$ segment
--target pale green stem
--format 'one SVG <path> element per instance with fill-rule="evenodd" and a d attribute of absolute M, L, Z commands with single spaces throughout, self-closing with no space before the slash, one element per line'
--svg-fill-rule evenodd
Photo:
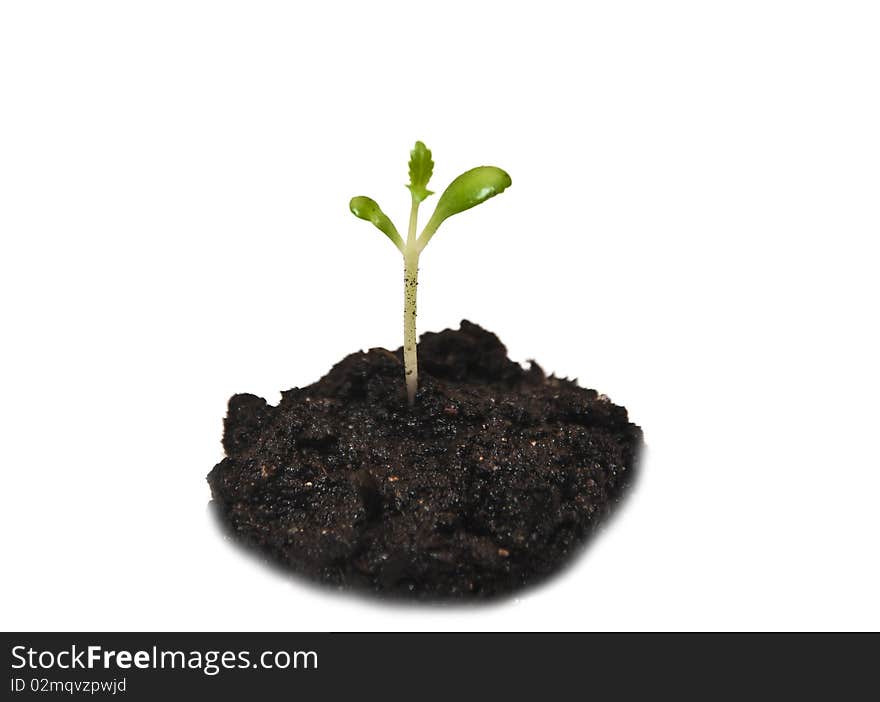
<path fill-rule="evenodd" d="M 407 238 L 407 242 L 406 243 L 408 248 L 413 248 L 416 242 L 417 219 L 418 217 L 419 201 L 413 196 L 412 201 Z"/>
<path fill-rule="evenodd" d="M 404 278 L 404 358 L 405 376 L 408 399 L 410 406 L 414 405 L 418 383 L 416 317 L 416 304 L 417 296 L 419 251 L 416 238 L 417 218 L 419 202 L 413 197 L 406 245 L 403 252 L 405 265 Z"/>
<path fill-rule="evenodd" d="M 407 394 L 410 406 L 414 405 L 418 381 L 416 319 L 416 304 L 418 279 L 418 252 L 408 250 L 404 256 L 405 265 L 404 280 L 405 289 L 404 310 L 404 360 Z"/>

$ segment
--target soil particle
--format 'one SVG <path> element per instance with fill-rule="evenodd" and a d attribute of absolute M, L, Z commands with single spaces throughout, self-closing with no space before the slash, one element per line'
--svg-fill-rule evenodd
<path fill-rule="evenodd" d="M 414 409 L 407 407 L 401 353 L 378 349 L 350 354 L 314 385 L 285 391 L 277 408 L 255 395 L 239 394 L 230 398 L 223 441 L 227 457 L 210 472 L 208 479 L 219 516 L 234 536 L 296 572 L 331 585 L 430 599 L 492 597 L 540 581 L 568 562 L 634 481 L 642 431 L 628 420 L 626 409 L 572 381 L 546 375 L 534 361 L 525 369 L 508 359 L 506 349 L 495 335 L 465 320 L 458 329 L 422 335 L 419 346 L 420 387 Z"/>

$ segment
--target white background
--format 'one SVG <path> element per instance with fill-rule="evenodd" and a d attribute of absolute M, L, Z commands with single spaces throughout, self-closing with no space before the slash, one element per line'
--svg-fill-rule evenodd
<path fill-rule="evenodd" d="M 329 2 L 154 2 L 4 2 L 0 13 L 0 286 L 2 293 L 2 470 L 0 620 L 4 629 L 302 629 L 880 629 L 877 282 L 880 223 L 880 23 L 876 3 L 834 2 Z M 446 223 L 422 258 L 419 330 L 439 330 L 469 318 L 498 333 L 517 361 L 534 357 L 549 371 L 575 377 L 626 405 L 650 444 L 640 482 L 624 509 L 568 573 L 518 598 L 484 607 L 394 606 L 317 589 L 270 570 L 225 540 L 209 515 L 206 473 L 222 458 L 221 431 L 227 397 L 245 390 L 277 402 L 280 390 L 313 382 L 351 350 L 401 344 L 401 258 L 383 236 L 347 212 L 351 195 L 370 194 L 400 223 L 407 216 L 406 162 L 413 140 L 424 139 L 435 155 L 435 190 L 472 165 L 497 164 L 510 172 L 514 185 L 502 197 Z"/>

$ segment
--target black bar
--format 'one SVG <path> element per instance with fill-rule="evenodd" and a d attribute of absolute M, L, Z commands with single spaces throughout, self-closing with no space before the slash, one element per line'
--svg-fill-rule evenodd
<path fill-rule="evenodd" d="M 555 698 L 601 694 L 674 694 L 679 698 L 708 699 L 731 694 L 789 697 L 794 694 L 827 695 L 837 700 L 876 689 L 870 672 L 880 657 L 880 637 L 876 634 L 637 634 L 289 633 L 3 633 L 2 637 L 7 673 L 3 698 L 10 699 L 88 697 L 94 699 L 152 700 L 189 695 L 245 695 L 254 700 L 290 700 L 304 694 L 355 694 L 384 699 L 448 698 L 453 702 L 480 694 L 499 696 Z M 92 667 L 64 669 L 76 655 L 85 667 L 90 646 L 97 647 Z M 75 689 L 76 682 L 104 683 L 106 688 Z M 219 652 L 230 652 L 224 662 Z"/>

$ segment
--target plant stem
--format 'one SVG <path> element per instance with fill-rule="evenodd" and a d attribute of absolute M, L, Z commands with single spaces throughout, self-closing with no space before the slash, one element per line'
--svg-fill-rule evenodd
<path fill-rule="evenodd" d="M 416 240 L 416 235 L 419 205 L 419 201 L 413 197 L 412 200 L 408 231 L 406 245 L 406 249 L 415 250 Z"/>
<path fill-rule="evenodd" d="M 417 342 L 416 325 L 416 303 L 417 295 L 419 250 L 416 237 L 419 201 L 413 196 L 406 244 L 403 251 L 404 263 L 404 360 L 406 387 L 409 405 L 413 407 L 418 384 Z"/>
<path fill-rule="evenodd" d="M 419 201 L 413 196 L 412 202 L 407 239 L 403 252 L 405 268 L 404 273 L 404 363 L 407 394 L 410 407 L 414 405 L 418 381 L 416 318 L 416 303 L 417 295 L 419 250 L 417 244 L 416 235 Z"/>
<path fill-rule="evenodd" d="M 404 360 L 407 395 L 410 406 L 414 405 L 418 382 L 416 319 L 416 306 L 418 278 L 418 252 L 408 246 L 404 256 L 405 264 L 404 281 Z"/>

